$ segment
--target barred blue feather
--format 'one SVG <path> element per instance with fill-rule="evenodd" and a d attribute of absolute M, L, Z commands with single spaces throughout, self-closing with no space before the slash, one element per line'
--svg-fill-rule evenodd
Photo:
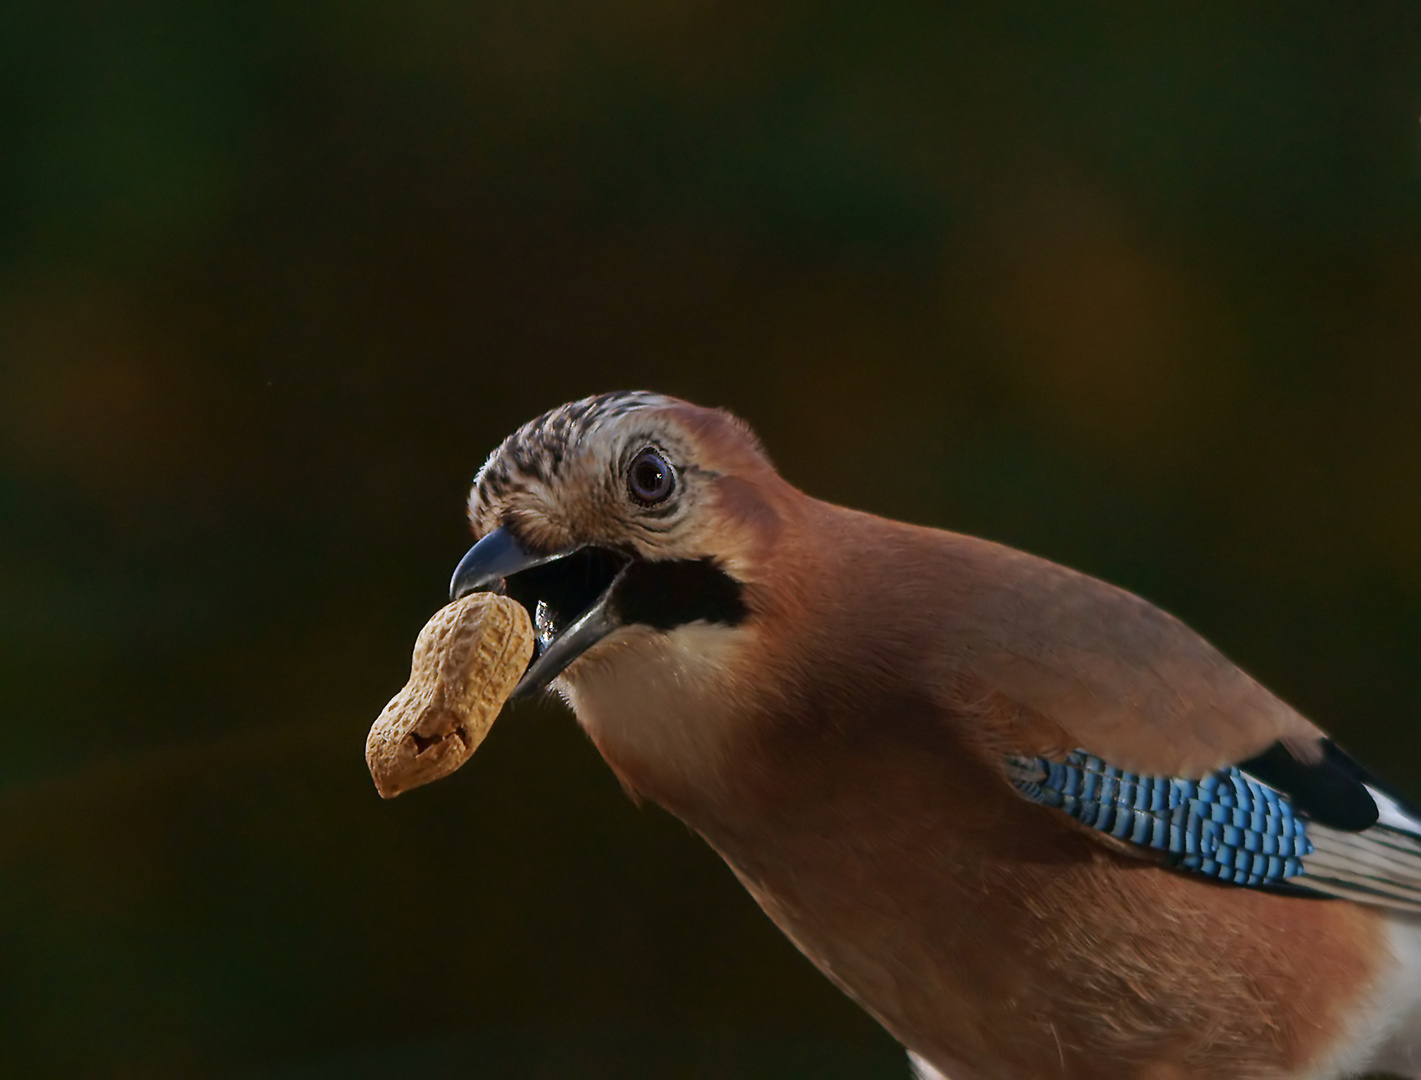
<path fill-rule="evenodd" d="M 1099 758 L 1077 750 L 1061 762 L 1013 758 L 1010 763 L 1014 785 L 1031 800 L 1063 811 L 1085 824 L 1117 838 L 1165 853 L 1172 865 L 1238 885 L 1253 887 L 1278 885 L 1305 872 L 1302 859 L 1313 852 L 1305 818 L 1295 812 L 1287 797 L 1233 766 L 1196 780 L 1135 774 L 1111 767 Z"/>

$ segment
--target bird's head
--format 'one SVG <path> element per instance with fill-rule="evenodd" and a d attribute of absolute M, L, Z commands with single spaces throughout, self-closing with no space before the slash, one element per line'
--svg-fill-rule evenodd
<path fill-rule="evenodd" d="M 492 453 L 475 480 L 467 507 L 477 542 L 458 564 L 450 588 L 454 599 L 479 589 L 502 592 L 525 606 L 534 617 L 538 651 L 514 694 L 522 697 L 608 652 L 614 646 L 688 627 L 742 628 L 757 615 L 756 581 L 780 530 L 786 485 L 772 469 L 750 430 L 729 414 L 643 391 L 603 394 L 561 406 L 519 428 Z"/>

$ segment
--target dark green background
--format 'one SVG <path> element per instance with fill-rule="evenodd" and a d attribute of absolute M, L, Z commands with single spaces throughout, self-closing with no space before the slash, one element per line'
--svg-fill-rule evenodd
<path fill-rule="evenodd" d="M 985 534 L 1108 577 L 1176 611 L 1415 797 L 1421 778 L 1421 8 L 1415 4 L 687 3 L 172 3 L 5 3 L 0 19 L 0 1074 L 18 1077 L 903 1077 L 900 1051 L 783 941 L 707 849 L 659 810 L 633 808 L 568 715 L 551 706 L 514 709 L 464 771 L 389 805 L 377 799 L 361 758 L 366 727 L 406 676 L 409 648 L 467 544 L 462 498 L 482 458 L 513 426 L 562 401 L 602 389 L 642 386 L 736 409 L 757 427 L 785 475 L 813 494 L 895 516 Z"/>

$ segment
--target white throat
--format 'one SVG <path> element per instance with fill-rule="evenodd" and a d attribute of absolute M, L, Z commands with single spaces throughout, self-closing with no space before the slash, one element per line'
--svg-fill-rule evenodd
<path fill-rule="evenodd" d="M 579 720 L 609 762 L 637 787 L 647 786 L 649 795 L 669 787 L 703 792 L 718 785 L 736 736 L 745 726 L 748 705 L 736 692 L 730 672 L 741 669 L 736 660 L 751 636 L 743 629 L 697 621 L 664 632 L 637 625 L 615 632 L 571 666 L 554 685 L 573 708 Z"/>

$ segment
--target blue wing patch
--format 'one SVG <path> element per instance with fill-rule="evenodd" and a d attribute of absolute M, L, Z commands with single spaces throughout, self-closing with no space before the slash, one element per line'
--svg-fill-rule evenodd
<path fill-rule="evenodd" d="M 1232 766 L 1196 780 L 1135 774 L 1114 768 L 1095 756 L 1076 750 L 1061 763 L 1043 759 L 1010 758 L 1010 772 L 1016 788 L 1033 801 L 1063 811 L 1084 824 L 1123 840 L 1165 853 L 1170 864 L 1234 884 L 1252 887 L 1279 885 L 1303 872 L 1302 859 L 1313 852 L 1305 818 L 1295 812 L 1288 797 Z"/>

